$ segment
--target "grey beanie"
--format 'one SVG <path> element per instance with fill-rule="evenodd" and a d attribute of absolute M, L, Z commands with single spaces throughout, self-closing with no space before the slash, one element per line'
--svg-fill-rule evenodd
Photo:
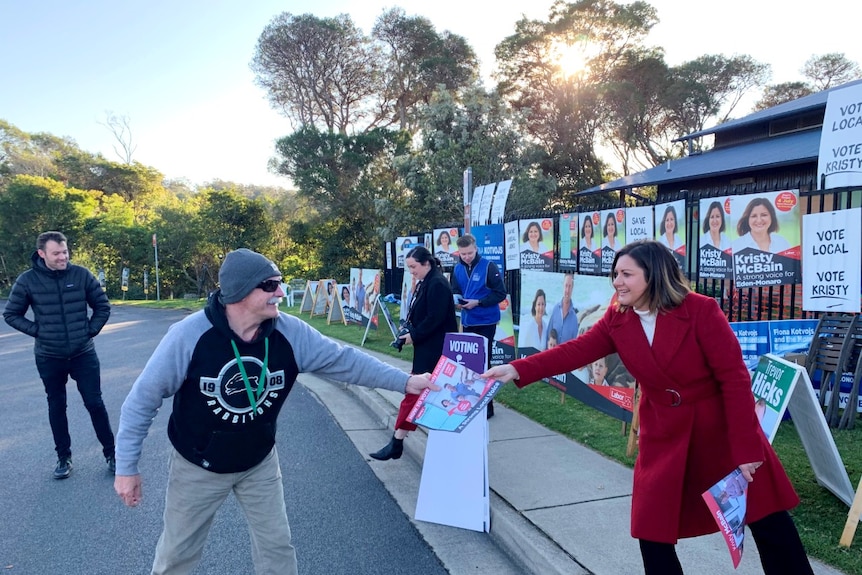
<path fill-rule="evenodd" d="M 259 283 L 272 277 L 282 275 L 275 263 L 262 255 L 246 248 L 241 248 L 227 254 L 219 271 L 219 282 L 222 303 L 227 304 L 239 302 L 255 289 Z"/>

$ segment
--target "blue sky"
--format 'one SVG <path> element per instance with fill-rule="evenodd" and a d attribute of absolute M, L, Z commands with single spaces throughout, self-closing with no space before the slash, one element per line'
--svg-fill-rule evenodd
<path fill-rule="evenodd" d="M 217 178 L 250 184 L 290 186 L 289 181 L 265 170 L 275 139 L 292 131 L 289 122 L 270 108 L 263 92 L 255 86 L 249 66 L 257 39 L 265 26 L 278 12 L 309 13 L 324 17 L 346 12 L 368 34 L 376 17 L 387 7 L 402 6 L 408 14 L 427 16 L 440 31 L 449 30 L 465 37 L 479 55 L 486 78 L 493 64 L 493 46 L 514 31 L 514 23 L 523 15 L 544 19 L 553 0 L 537 0 L 517 7 L 508 2 L 448 0 L 391 2 L 375 0 L 207 0 L 81 0 L 0 0 L 0 117 L 27 132 L 45 132 L 73 138 L 81 148 L 117 160 L 110 132 L 102 124 L 107 110 L 129 117 L 137 150 L 133 157 L 172 178 L 185 178 L 195 185 Z M 662 22 L 650 34 L 650 43 L 665 47 L 667 61 L 673 65 L 706 53 L 748 54 L 773 66 L 773 83 L 801 79 L 798 70 L 810 55 L 839 52 L 862 64 L 862 43 L 858 42 L 858 18 L 848 17 L 845 1 L 825 0 L 801 14 L 785 3 L 776 11 L 751 0 L 728 0 L 715 4 L 719 11 L 708 15 L 703 3 L 676 0 L 652 0 Z"/>

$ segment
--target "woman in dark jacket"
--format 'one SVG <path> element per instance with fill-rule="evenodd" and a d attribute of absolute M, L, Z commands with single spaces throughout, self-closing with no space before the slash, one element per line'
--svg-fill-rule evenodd
<path fill-rule="evenodd" d="M 440 261 L 423 246 L 418 246 L 408 252 L 405 259 L 405 266 L 417 281 L 417 290 L 411 302 L 407 317 L 408 333 L 400 337 L 406 345 L 414 345 L 414 356 L 411 373 L 418 374 L 432 372 L 442 354 L 445 333 L 457 331 L 457 326 L 453 296 L 449 283 L 443 275 Z M 395 426 L 394 435 L 388 444 L 378 451 L 369 455 L 378 460 L 399 459 L 403 452 L 403 440 L 416 426 L 406 420 L 418 397 L 414 394 L 406 394 L 401 403 Z"/>

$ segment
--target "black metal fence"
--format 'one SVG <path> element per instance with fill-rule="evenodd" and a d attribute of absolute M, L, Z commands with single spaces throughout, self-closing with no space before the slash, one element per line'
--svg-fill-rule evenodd
<path fill-rule="evenodd" d="M 686 203 L 686 246 L 696 246 L 700 240 L 699 225 L 700 220 L 699 207 L 701 199 L 717 197 L 775 192 L 786 190 L 798 190 L 802 214 L 810 214 L 862 206 L 862 189 L 850 189 L 844 188 L 825 191 L 816 190 L 813 170 L 790 172 L 777 170 L 773 173 L 759 174 L 756 180 L 748 178 L 736 183 L 704 180 L 701 187 L 660 190 L 656 203 L 663 203 L 684 199 Z M 806 312 L 802 310 L 801 274 L 793 285 L 745 288 L 736 288 L 733 281 L 702 278 L 698 277 L 697 250 L 689 249 L 684 271 L 691 280 L 695 291 L 716 298 L 730 321 L 743 321 L 815 318 L 820 314 L 816 312 Z M 505 271 L 504 280 L 512 301 L 512 312 L 516 324 L 521 314 L 520 305 L 520 270 Z M 578 211 L 611 209 L 623 206 L 649 205 L 649 201 L 633 195 L 623 195 L 618 202 L 609 203 L 606 199 L 599 203 L 580 206 Z M 386 293 L 400 293 L 403 269 L 392 269 L 385 272 Z M 561 212 L 541 212 L 519 215 L 518 219 L 553 218 L 556 222 Z M 554 267 L 558 270 L 559 248 L 557 244 Z M 862 262 L 856 262 L 852 269 L 860 269 Z"/>

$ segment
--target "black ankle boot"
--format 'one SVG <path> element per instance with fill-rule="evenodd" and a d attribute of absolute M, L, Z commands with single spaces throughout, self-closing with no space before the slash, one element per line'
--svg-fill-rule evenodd
<path fill-rule="evenodd" d="M 393 436 L 389 443 L 381 449 L 379 451 L 369 454 L 372 458 L 379 460 L 399 459 L 403 453 L 403 439 L 397 439 L 393 434 Z"/>

